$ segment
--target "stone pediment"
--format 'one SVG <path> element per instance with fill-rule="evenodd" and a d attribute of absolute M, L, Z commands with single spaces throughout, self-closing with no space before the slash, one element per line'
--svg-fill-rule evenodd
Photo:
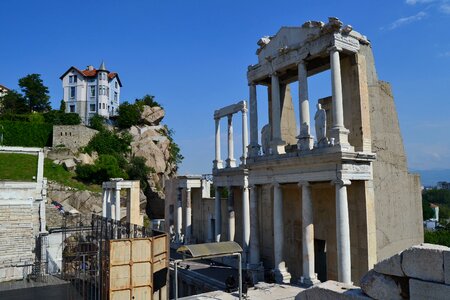
<path fill-rule="evenodd" d="M 321 27 L 313 27 L 309 28 L 297 27 L 282 27 L 275 36 L 262 38 L 258 43 L 261 47 L 257 50 L 258 58 L 260 63 L 270 57 L 274 57 L 278 56 L 280 52 L 285 51 L 291 49 L 295 49 L 306 42 L 316 36 L 320 35 Z"/>

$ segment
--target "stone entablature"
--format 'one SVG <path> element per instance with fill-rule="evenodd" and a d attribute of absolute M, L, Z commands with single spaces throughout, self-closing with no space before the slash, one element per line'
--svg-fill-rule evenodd
<path fill-rule="evenodd" d="M 53 138 L 52 147 L 65 147 L 75 151 L 78 151 L 79 148 L 86 146 L 93 137 L 98 131 L 87 127 L 83 125 L 53 125 Z"/>

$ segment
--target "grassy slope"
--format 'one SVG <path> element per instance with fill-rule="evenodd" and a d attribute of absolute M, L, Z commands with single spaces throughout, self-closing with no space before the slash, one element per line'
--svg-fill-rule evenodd
<path fill-rule="evenodd" d="M 0 153 L 0 180 L 27 181 L 34 181 L 33 176 L 36 176 L 37 170 L 37 155 L 20 154 Z M 66 186 L 82 190 L 88 190 L 96 192 L 100 192 L 102 188 L 98 185 L 87 185 L 74 179 L 75 174 L 68 171 L 62 166 L 54 164 L 51 160 L 45 158 L 44 167 L 44 176 L 49 180 L 55 181 Z"/>
<path fill-rule="evenodd" d="M 4 153 L 0 153 L 0 180 L 25 181 L 34 181 L 33 177 L 35 177 L 37 173 L 37 156 L 33 155 L 26 154 Z"/>

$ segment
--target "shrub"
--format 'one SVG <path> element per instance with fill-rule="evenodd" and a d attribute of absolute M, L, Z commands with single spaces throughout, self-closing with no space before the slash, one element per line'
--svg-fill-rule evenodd
<path fill-rule="evenodd" d="M 92 116 L 89 122 L 91 128 L 100 131 L 104 131 L 105 129 L 105 118 L 97 114 L 93 115 L 95 116 Z"/>
<path fill-rule="evenodd" d="M 434 231 L 425 231 L 424 236 L 424 242 L 427 243 L 436 244 L 445 246 L 450 247 L 450 231 L 446 230 L 438 230 Z"/>
<path fill-rule="evenodd" d="M 92 153 L 92 151 L 96 151 L 99 154 L 123 154 L 129 152 L 129 146 L 132 140 L 131 134 L 125 133 L 118 135 L 110 131 L 106 130 L 98 133 L 92 138 L 84 150 L 88 153 Z"/>
<path fill-rule="evenodd" d="M 143 106 L 136 104 L 129 104 L 128 102 L 124 102 L 123 104 L 119 106 L 118 113 L 117 122 L 117 126 L 122 129 L 130 128 L 131 126 L 139 124 L 140 118 L 143 108 Z"/>
<path fill-rule="evenodd" d="M 81 119 L 79 115 L 76 113 L 64 113 L 60 111 L 56 110 L 53 110 L 43 114 L 46 123 L 49 123 L 53 125 L 77 125 L 81 123 Z"/>
<path fill-rule="evenodd" d="M 127 174 L 121 169 L 116 158 L 112 155 L 100 155 L 99 158 L 94 165 L 81 165 L 77 166 L 76 170 L 77 178 L 85 182 L 102 183 L 103 181 L 107 181 L 111 178 L 118 178 L 116 177 L 124 178 L 128 178 Z"/>
<path fill-rule="evenodd" d="M 145 190 L 147 186 L 147 178 L 150 173 L 154 173 L 156 171 L 146 165 L 146 158 L 137 156 L 133 156 L 130 160 L 130 162 L 127 168 L 127 172 L 129 179 L 134 180 L 140 180 L 140 182 L 141 188 Z"/>
<path fill-rule="evenodd" d="M 3 145 L 8 146 L 38 147 L 52 146 L 52 131 L 53 127 L 51 124 L 43 123 L 31 123 L 27 122 L 7 121 L 0 121 L 0 125 L 3 126 Z"/>

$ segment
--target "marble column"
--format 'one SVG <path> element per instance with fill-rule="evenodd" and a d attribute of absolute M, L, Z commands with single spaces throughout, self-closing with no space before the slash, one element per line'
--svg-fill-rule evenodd
<path fill-rule="evenodd" d="M 236 162 L 234 158 L 234 146 L 233 133 L 232 118 L 232 114 L 231 114 L 227 116 L 228 124 L 228 157 L 226 160 L 226 167 L 236 167 Z"/>
<path fill-rule="evenodd" d="M 213 161 L 214 165 L 214 169 L 219 169 L 223 167 L 222 161 L 221 159 L 220 132 L 220 118 L 215 118 L 215 160 Z"/>
<path fill-rule="evenodd" d="M 107 216 L 107 206 L 108 208 L 107 199 L 107 189 L 105 188 L 103 188 L 102 195 L 102 215 L 105 219 Z"/>
<path fill-rule="evenodd" d="M 113 208 L 112 201 L 111 193 L 111 189 L 107 189 L 106 204 L 107 202 L 106 213 L 106 217 L 110 219 L 114 218 L 113 217 L 113 213 L 112 212 Z"/>
<path fill-rule="evenodd" d="M 221 227 L 222 223 L 221 210 L 221 202 L 220 189 L 219 187 L 215 187 L 215 240 L 216 242 L 220 242 L 221 236 Z"/>
<path fill-rule="evenodd" d="M 250 252 L 249 250 L 250 256 L 250 264 L 253 266 L 259 265 L 260 263 L 259 235 L 258 206 L 258 189 L 256 185 L 252 185 L 250 188 Z"/>
<path fill-rule="evenodd" d="M 247 110 L 246 102 L 244 100 L 244 106 L 242 110 L 241 109 L 242 115 L 242 156 L 241 160 L 243 165 L 245 165 L 248 154 L 247 153 L 248 139 Z"/>
<path fill-rule="evenodd" d="M 230 185 L 228 188 L 228 197 L 227 201 L 228 213 L 228 240 L 230 241 L 234 241 L 235 235 L 235 217 L 234 202 L 234 198 L 233 189 Z"/>
<path fill-rule="evenodd" d="M 333 124 L 330 132 L 333 138 L 335 138 L 335 144 L 338 144 L 345 148 L 345 147 L 349 146 L 348 141 L 348 137 L 349 131 L 345 128 L 344 123 L 343 97 L 342 92 L 341 70 L 340 63 L 340 56 L 339 51 L 343 50 L 335 46 L 330 49 L 330 62 L 331 70 L 332 92 L 332 104 Z"/>
<path fill-rule="evenodd" d="M 258 119 L 257 104 L 257 100 L 256 85 L 254 84 L 249 84 L 250 104 L 249 102 L 250 116 L 250 142 L 249 151 L 250 149 L 249 156 L 251 157 L 258 156 L 259 154 L 260 146 L 258 143 Z"/>
<path fill-rule="evenodd" d="M 120 193 L 121 189 L 120 188 L 116 188 L 115 191 L 115 198 L 114 196 L 115 202 L 115 219 L 118 221 L 122 220 L 121 219 L 121 214 L 120 197 Z"/>
<path fill-rule="evenodd" d="M 273 220 L 274 224 L 273 228 L 274 232 L 274 260 L 275 266 L 274 271 L 275 275 L 275 279 L 277 283 L 290 283 L 291 276 L 288 272 L 283 258 L 284 244 L 283 206 L 282 199 L 282 192 L 281 187 L 278 183 L 274 183 L 273 186 L 274 190 L 273 209 Z"/>
<path fill-rule="evenodd" d="M 338 281 L 346 283 L 351 283 L 351 263 L 350 240 L 349 217 L 347 193 L 347 185 L 351 185 L 349 180 L 339 180 L 334 181 L 336 192 L 336 235 L 337 247 Z"/>
<path fill-rule="evenodd" d="M 244 176 L 244 185 L 242 191 L 243 191 L 242 198 L 242 208 L 243 240 L 242 244 L 243 248 L 243 261 L 244 265 L 248 262 L 248 258 L 250 239 L 250 213 L 249 192 L 248 181 L 247 176 Z"/>
<path fill-rule="evenodd" d="M 309 182 L 299 182 L 299 186 L 302 191 L 302 251 L 303 273 L 301 277 L 300 282 L 302 285 L 309 286 L 319 283 L 315 272 L 314 239 L 314 235 L 313 212 L 312 205 L 311 188 Z"/>
<path fill-rule="evenodd" d="M 178 188 L 177 200 L 176 211 L 177 218 L 176 227 L 176 242 L 180 243 L 181 241 L 182 243 L 182 189 L 180 188 Z"/>
<path fill-rule="evenodd" d="M 311 150 L 313 147 L 314 140 L 310 133 L 310 120 L 309 101 L 307 75 L 307 69 L 304 61 L 301 61 L 298 65 L 298 72 L 299 94 L 299 98 L 300 116 L 299 114 L 300 122 L 300 133 L 298 137 L 298 146 L 299 150 Z"/>
<path fill-rule="evenodd" d="M 279 79 L 276 73 L 271 75 L 271 91 L 272 105 L 271 109 L 272 117 L 272 134 L 271 147 L 274 154 L 285 154 L 285 147 L 284 149 L 285 144 L 281 137 L 281 109 L 280 90 Z"/>
<path fill-rule="evenodd" d="M 185 237 L 185 241 L 184 239 L 185 244 L 189 244 L 191 243 L 192 231 L 192 212 L 191 193 L 191 187 L 190 189 L 189 187 L 185 189 L 186 193 L 186 205 L 185 216 L 186 220 Z"/>

